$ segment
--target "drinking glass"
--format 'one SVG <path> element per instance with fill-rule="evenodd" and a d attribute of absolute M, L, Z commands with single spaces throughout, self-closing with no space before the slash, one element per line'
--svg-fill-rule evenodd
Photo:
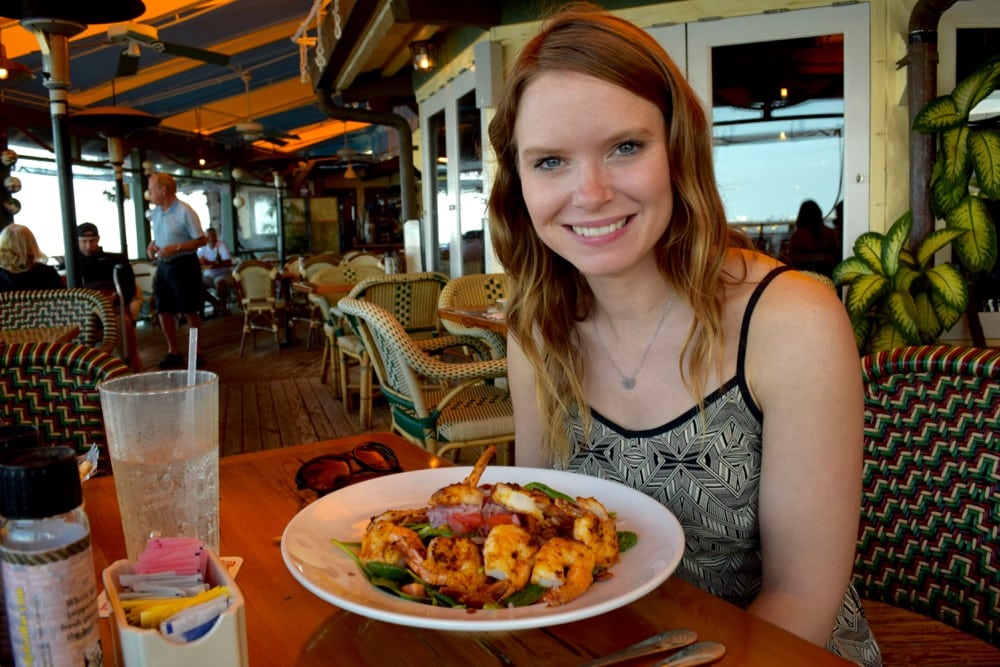
<path fill-rule="evenodd" d="M 99 385 L 109 452 L 122 521 L 128 559 L 136 561 L 151 536 L 198 538 L 218 554 L 219 529 L 218 455 L 219 449 L 218 376 L 212 372 L 179 370 L 136 374 L 107 381 Z"/>

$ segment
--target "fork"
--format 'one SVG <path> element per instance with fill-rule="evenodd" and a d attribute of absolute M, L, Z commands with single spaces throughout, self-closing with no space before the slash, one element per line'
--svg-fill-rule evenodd
<path fill-rule="evenodd" d="M 683 647 L 693 643 L 697 640 L 697 635 L 694 631 L 686 629 L 675 629 L 662 632 L 615 652 L 581 665 L 580 667 L 603 667 L 634 658 Z"/>

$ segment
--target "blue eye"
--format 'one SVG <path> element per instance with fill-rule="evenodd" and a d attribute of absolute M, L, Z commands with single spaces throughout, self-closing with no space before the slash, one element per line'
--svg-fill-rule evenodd
<path fill-rule="evenodd" d="M 561 165 L 563 161 L 559 158 L 553 157 L 544 157 L 536 160 L 533 166 L 536 169 L 549 170 L 554 169 Z"/>
<path fill-rule="evenodd" d="M 636 153 L 642 148 L 642 144 L 639 142 L 630 140 L 621 143 L 615 149 L 618 154 L 624 155 L 628 155 Z"/>

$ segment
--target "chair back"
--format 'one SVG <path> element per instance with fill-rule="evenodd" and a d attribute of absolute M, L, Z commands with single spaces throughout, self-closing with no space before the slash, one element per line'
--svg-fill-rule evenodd
<path fill-rule="evenodd" d="M 384 268 L 382 256 L 366 252 L 360 252 L 352 255 L 344 261 L 351 266 L 379 266 Z"/>
<path fill-rule="evenodd" d="M 309 281 L 315 273 L 322 269 L 341 264 L 341 258 L 339 254 L 330 252 L 325 252 L 304 259 L 300 259 L 299 270 L 299 278 Z"/>
<path fill-rule="evenodd" d="M 233 272 L 234 283 L 243 305 L 247 306 L 257 303 L 272 303 L 276 301 L 277 287 L 277 268 L 269 263 L 258 260 L 247 260 L 240 263 Z"/>
<path fill-rule="evenodd" d="M 0 329 L 28 328 L 72 325 L 81 327 L 81 332 L 73 342 L 92 346 L 105 352 L 114 352 L 119 341 L 118 319 L 110 299 L 99 291 L 85 288 L 30 290 L 0 292 Z"/>
<path fill-rule="evenodd" d="M 16 343 L 0 346 L 0 420 L 15 424 L 35 424 L 46 444 L 65 444 L 83 453 L 95 442 L 104 449 L 106 442 L 98 386 L 102 381 L 129 373 L 128 367 L 115 357 L 90 346 L 73 343 Z"/>
<path fill-rule="evenodd" d="M 1000 437 L 1000 350 L 935 345 L 894 349 L 861 358 L 865 389 L 865 451 L 862 514 L 853 581 L 862 596 L 885 602 L 942 622 L 995 645 L 1000 645 L 1000 548 L 997 530 L 1000 523 Z"/>
<path fill-rule="evenodd" d="M 498 299 L 505 299 L 510 292 L 510 277 L 505 273 L 476 273 L 452 278 L 441 292 L 438 304 L 439 308 L 491 305 L 496 304 Z M 495 350 L 494 355 L 499 357 L 506 356 L 506 342 L 502 336 L 480 329 L 464 326 L 460 323 L 442 319 L 441 325 L 451 334 L 476 336 L 485 338 Z"/>
<path fill-rule="evenodd" d="M 282 269 L 283 273 L 294 278 L 300 277 L 300 269 L 303 258 L 299 255 L 289 255 Z"/>
<path fill-rule="evenodd" d="M 437 333 L 439 329 L 438 302 L 442 290 L 447 284 L 449 279 L 445 274 L 435 272 L 382 274 L 359 281 L 347 296 L 352 298 L 365 300 L 376 304 L 392 315 L 409 335 Z M 366 267 L 352 267 L 358 272 Z"/>
<path fill-rule="evenodd" d="M 345 296 L 340 302 L 339 307 L 367 350 L 383 394 L 390 404 L 394 430 L 438 455 L 462 447 L 513 442 L 513 415 L 509 392 L 484 382 L 506 376 L 506 359 L 469 362 L 446 362 L 428 353 L 434 349 L 441 350 L 469 342 L 465 337 L 449 336 L 416 342 L 393 315 L 375 303 Z M 428 381 L 444 383 L 446 387 L 425 385 Z"/>

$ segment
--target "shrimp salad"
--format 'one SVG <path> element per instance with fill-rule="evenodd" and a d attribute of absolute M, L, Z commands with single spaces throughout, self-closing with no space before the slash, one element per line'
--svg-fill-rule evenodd
<path fill-rule="evenodd" d="M 636 533 L 617 530 L 615 518 L 596 498 L 566 496 L 541 484 L 478 484 L 495 450 L 490 446 L 463 481 L 434 491 L 425 507 L 388 510 L 371 518 L 359 543 L 332 542 L 352 555 L 371 584 L 411 601 L 462 608 L 491 609 L 542 603 L 552 606 L 562 605 L 582 595 L 594 582 L 612 577 L 611 570 L 623 552 L 636 543 Z"/>

